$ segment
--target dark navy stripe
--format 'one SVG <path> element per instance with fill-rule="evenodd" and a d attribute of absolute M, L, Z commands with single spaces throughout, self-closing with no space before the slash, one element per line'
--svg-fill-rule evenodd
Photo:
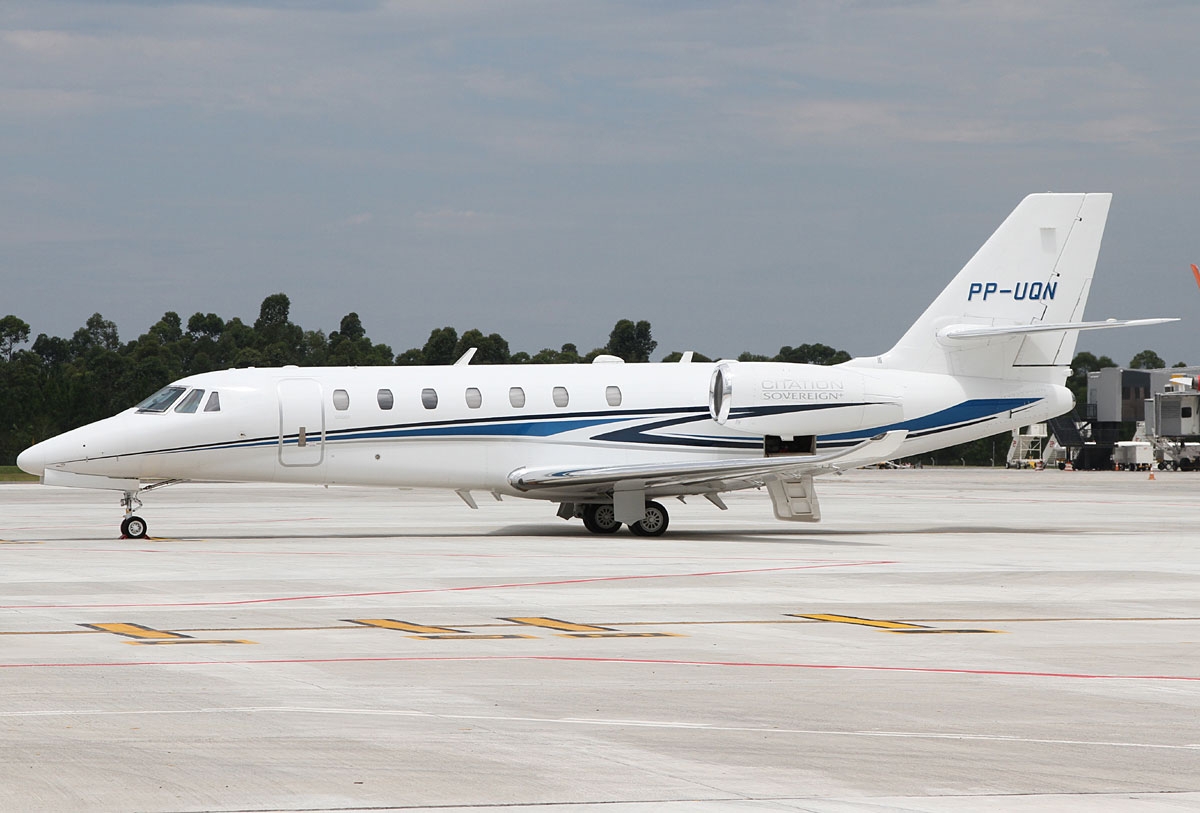
<path fill-rule="evenodd" d="M 972 399 L 940 411 L 910 420 L 880 427 L 820 436 L 820 442 L 866 439 L 888 431 L 907 430 L 912 438 L 976 424 L 994 418 L 999 414 L 1035 403 L 1041 399 L 998 398 L 994 399 Z"/>

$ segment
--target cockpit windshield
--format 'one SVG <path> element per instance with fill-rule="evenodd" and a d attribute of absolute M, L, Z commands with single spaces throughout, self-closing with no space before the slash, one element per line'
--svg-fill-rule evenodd
<path fill-rule="evenodd" d="M 203 389 L 192 389 L 175 408 L 175 412 L 182 413 L 195 413 L 205 392 Z"/>
<path fill-rule="evenodd" d="M 175 401 L 185 392 L 186 388 L 177 386 L 169 386 L 160 390 L 136 406 L 138 412 L 148 412 L 161 413 L 166 412 Z"/>

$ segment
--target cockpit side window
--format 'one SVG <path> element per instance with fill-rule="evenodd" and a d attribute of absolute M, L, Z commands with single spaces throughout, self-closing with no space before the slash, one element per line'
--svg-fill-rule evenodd
<path fill-rule="evenodd" d="M 209 396 L 208 400 L 204 408 L 203 412 L 219 412 L 221 409 L 219 394 L 217 391 L 213 391 Z"/>
<path fill-rule="evenodd" d="M 177 386 L 167 386 L 137 405 L 137 411 L 144 412 L 162 413 L 168 410 L 175 401 L 185 392 L 186 388 Z"/>
<path fill-rule="evenodd" d="M 192 389 L 175 408 L 175 412 L 180 413 L 195 413 L 205 392 L 203 389 Z"/>

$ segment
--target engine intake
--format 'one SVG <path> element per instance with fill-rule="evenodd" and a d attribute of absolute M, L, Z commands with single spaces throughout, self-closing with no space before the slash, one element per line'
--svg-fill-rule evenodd
<path fill-rule="evenodd" d="M 852 368 L 765 362 L 722 362 L 715 367 L 710 382 L 708 404 L 710 415 L 718 424 L 747 433 L 778 436 L 784 439 L 857 430 L 871 423 L 881 425 L 900 419 L 902 412 L 894 398 L 870 393 L 880 389 L 871 378 Z"/>

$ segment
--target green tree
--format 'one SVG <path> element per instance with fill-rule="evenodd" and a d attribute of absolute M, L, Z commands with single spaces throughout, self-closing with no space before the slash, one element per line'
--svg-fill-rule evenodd
<path fill-rule="evenodd" d="M 679 351 L 673 351 L 660 360 L 664 363 L 674 363 L 678 362 L 682 359 L 683 353 Z M 708 363 L 714 360 L 700 353 L 694 353 L 693 358 L 693 362 L 698 363 Z"/>
<path fill-rule="evenodd" d="M 1132 369 L 1162 369 L 1167 366 L 1164 360 L 1156 353 L 1152 350 L 1146 349 L 1136 354 L 1130 362 L 1129 367 Z"/>
<path fill-rule="evenodd" d="M 424 364 L 435 365 L 451 364 L 459 357 L 456 353 L 458 342 L 458 335 L 455 328 L 448 326 L 432 330 L 429 338 L 423 348 L 421 354 Z"/>
<path fill-rule="evenodd" d="M 602 352 L 619 357 L 628 362 L 642 363 L 649 362 L 651 355 L 657 347 L 657 342 L 652 339 L 651 325 L 648 321 L 642 320 L 635 323 L 627 318 L 617 322 L 610 334 L 608 343 Z"/>
<path fill-rule="evenodd" d="M 848 361 L 852 358 L 849 353 L 843 350 L 837 350 L 825 344 L 817 343 L 813 344 L 802 344 L 797 347 L 783 346 L 772 361 L 802 364 L 833 365 Z"/>
<path fill-rule="evenodd" d="M 331 334 L 331 341 L 333 335 L 339 335 L 352 341 L 356 341 L 365 337 L 366 333 L 359 316 L 356 312 L 351 312 L 342 318 L 339 328 L 336 334 Z"/>
<path fill-rule="evenodd" d="M 581 359 L 577 346 L 572 343 L 564 343 L 558 351 L 551 348 L 544 348 L 527 360 L 531 363 L 538 364 L 572 364 L 579 363 Z"/>
<path fill-rule="evenodd" d="M 93 348 L 99 348 L 110 351 L 116 351 L 120 345 L 118 330 L 116 326 L 112 321 L 104 319 L 99 313 L 94 313 L 86 322 L 85 327 L 76 331 L 72 338 L 73 352 L 79 356 Z"/>
<path fill-rule="evenodd" d="M 1087 383 L 1088 373 L 1119 366 L 1108 356 L 1098 357 L 1088 351 L 1083 351 L 1076 354 L 1071 364 L 1071 373 L 1068 377 L 1066 384 L 1074 395 L 1077 404 L 1084 404 L 1087 399 Z"/>
<path fill-rule="evenodd" d="M 473 347 L 478 348 L 471 363 L 492 364 L 503 364 L 509 362 L 511 355 L 508 343 L 498 333 L 493 333 L 486 336 L 478 329 L 472 329 L 465 332 L 457 342 L 454 352 L 455 361 Z"/>
<path fill-rule="evenodd" d="M 7 315 L 0 319 L 0 354 L 3 354 L 6 360 L 11 362 L 17 345 L 22 344 L 28 340 L 30 332 L 30 326 L 22 320 L 13 315 Z"/>
<path fill-rule="evenodd" d="M 202 314 L 198 312 L 190 317 L 187 324 L 187 332 L 195 338 L 206 337 L 214 340 L 219 339 L 225 327 L 224 320 L 214 313 Z"/>

